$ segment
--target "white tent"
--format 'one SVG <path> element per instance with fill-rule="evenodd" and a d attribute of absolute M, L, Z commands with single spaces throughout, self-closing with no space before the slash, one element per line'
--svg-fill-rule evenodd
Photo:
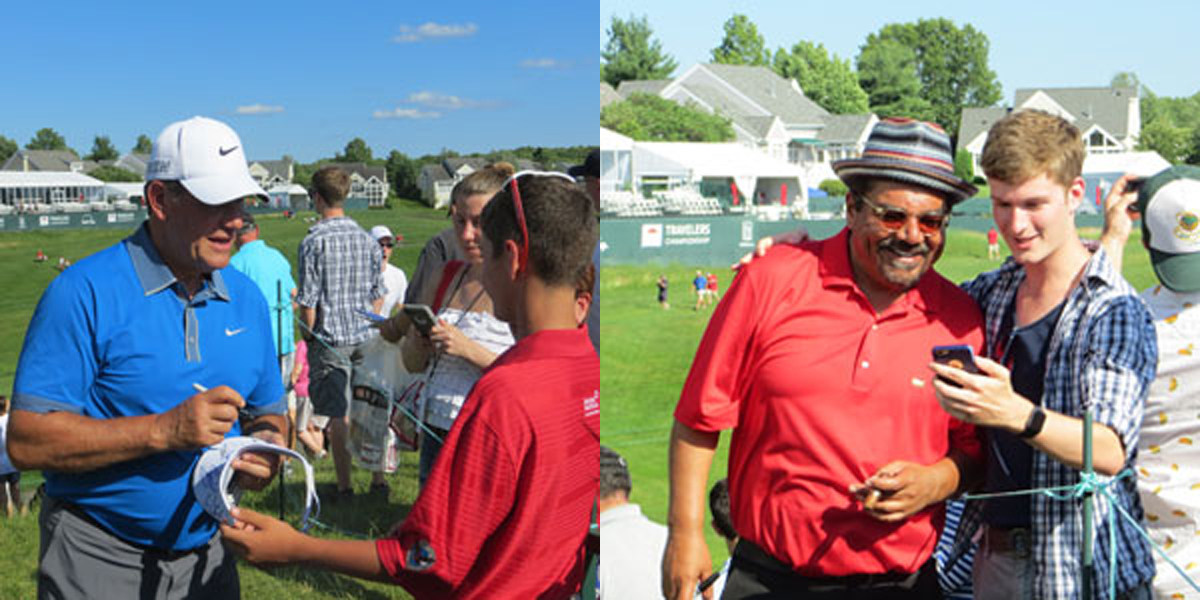
<path fill-rule="evenodd" d="M 1111 154 L 1090 154 L 1085 159 L 1083 169 L 1084 175 L 1091 174 L 1132 173 L 1140 176 L 1147 177 L 1171 166 L 1169 162 L 1162 158 L 1157 152 L 1151 151 Z"/>
<path fill-rule="evenodd" d="M 630 138 L 608 129 L 600 128 L 600 146 L 601 188 L 602 192 L 628 189 L 632 185 L 631 160 L 632 150 L 635 142 Z"/>
<path fill-rule="evenodd" d="M 632 150 L 635 141 L 630 138 L 614 131 L 601 127 L 600 130 L 600 148 L 605 151 L 612 150 Z"/>
<path fill-rule="evenodd" d="M 737 143 L 639 142 L 635 142 L 633 150 L 633 178 L 636 183 L 648 177 L 697 185 L 703 179 L 732 179 L 741 194 L 771 194 L 782 186 L 787 186 L 790 206 L 793 198 L 799 197 L 802 203 L 807 203 L 807 193 L 799 166 L 775 159 L 761 152 Z"/>
<path fill-rule="evenodd" d="M 144 182 L 133 183 L 122 182 L 118 183 L 104 183 L 106 197 L 129 200 L 142 197 L 144 190 Z"/>
<path fill-rule="evenodd" d="M 86 175 L 74 172 L 38 172 L 0 171 L 0 205 L 15 207 L 32 212 L 47 212 L 57 209 L 68 209 L 67 205 L 80 206 L 88 203 L 101 201 L 104 182 Z"/>

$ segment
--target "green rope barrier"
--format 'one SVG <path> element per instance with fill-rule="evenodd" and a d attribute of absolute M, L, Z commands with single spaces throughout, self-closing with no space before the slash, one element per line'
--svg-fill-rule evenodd
<path fill-rule="evenodd" d="M 1108 511 L 1109 537 L 1109 597 L 1116 598 L 1116 562 L 1115 517 L 1119 512 L 1149 544 L 1193 589 L 1200 592 L 1200 585 L 1188 576 L 1185 571 L 1166 554 L 1165 550 L 1155 543 L 1137 520 L 1128 514 L 1109 490 L 1110 486 L 1122 479 L 1134 476 L 1133 470 L 1127 469 L 1106 481 L 1099 475 L 1093 472 L 1080 472 L 1080 482 L 1074 485 L 981 494 L 964 494 L 960 498 L 967 501 L 1040 494 L 1058 501 L 1067 501 L 1079 499 L 1098 492 L 1100 496 L 1106 500 L 1110 508 L 1117 509 Z"/>

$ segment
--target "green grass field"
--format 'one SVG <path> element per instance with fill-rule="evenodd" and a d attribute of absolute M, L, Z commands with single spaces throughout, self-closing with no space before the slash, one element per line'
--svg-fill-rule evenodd
<path fill-rule="evenodd" d="M 667 444 L 675 406 L 712 308 L 693 311 L 690 281 L 698 268 L 718 274 L 723 292 L 728 286 L 732 275 L 728 266 L 737 258 L 732 256 L 726 264 L 651 266 L 603 265 L 601 280 L 601 329 L 602 443 L 622 454 L 630 465 L 633 482 L 632 498 L 652 520 L 665 524 L 668 499 Z M 981 232 L 956 230 L 951 228 L 946 250 L 935 268 L 954 282 L 962 281 L 1000 264 L 986 259 L 986 236 Z M 1138 290 L 1151 286 L 1155 280 L 1137 231 L 1127 246 L 1124 274 Z M 729 435 L 724 433 L 710 477 L 710 484 L 725 476 Z M 656 301 L 656 280 L 661 272 L 670 279 L 670 310 L 662 310 Z M 720 565 L 728 554 L 722 541 L 710 530 L 708 540 L 715 567 Z M 1098 231 L 1083 231 L 1084 237 L 1097 237 Z"/>
<path fill-rule="evenodd" d="M 629 459 L 634 479 L 633 498 L 654 521 L 665 522 L 667 503 L 667 442 L 675 404 L 711 309 L 692 312 L 688 282 L 697 267 L 718 273 L 724 290 L 731 279 L 727 264 L 714 265 L 604 266 L 602 270 L 602 441 Z M 0 394 L 10 392 L 17 359 L 26 328 L 39 296 L 57 273 L 51 265 L 31 260 L 39 247 L 54 261 L 60 254 L 75 261 L 127 236 L 128 229 L 0 234 L 0 340 Z M 244 598 L 408 598 L 400 589 L 295 567 L 265 572 L 244 565 L 240 567 Z M 320 519 L 323 523 L 366 536 L 378 536 L 406 515 L 416 496 L 416 456 L 407 453 L 399 471 L 388 478 L 394 487 L 389 499 L 359 496 L 351 506 L 324 506 Z M 27 598 L 35 596 L 38 532 L 35 514 L 0 521 L 0 598 Z M 449 223 L 442 212 L 402 201 L 392 210 L 354 212 L 350 215 L 365 227 L 384 223 L 405 238 L 391 262 L 411 274 L 423 242 Z M 937 269 L 957 282 L 996 265 L 987 261 L 983 233 L 951 230 L 946 252 Z M 296 249 L 309 224 L 268 215 L 258 219 L 264 240 L 295 262 Z M 1125 273 L 1136 288 L 1146 288 L 1154 281 L 1138 238 L 1129 243 Z M 263 492 L 245 496 L 249 506 L 274 514 L 278 506 L 278 487 L 274 485 Z M 654 281 L 661 271 L 670 277 L 672 308 L 663 312 L 656 303 Z M 300 486 L 298 476 L 287 481 L 288 515 L 294 520 L 298 513 Z M 333 482 L 332 462 L 328 458 L 315 465 L 321 493 Z M 711 481 L 724 477 L 728 435 L 723 438 Z M 727 552 L 714 533 L 709 538 L 714 563 L 721 564 Z M 28 495 L 41 480 L 39 473 L 25 473 L 21 485 Z M 361 492 L 367 488 L 369 475 L 355 470 L 355 488 Z M 328 530 L 316 529 L 318 536 L 346 537 Z"/>
<path fill-rule="evenodd" d="M 0 234 L 0 341 L 0 392 L 10 396 L 17 362 L 26 329 L 39 297 L 58 271 L 52 266 L 60 254 L 75 262 L 130 235 L 132 229 L 109 229 L 8 233 Z M 408 512 L 417 495 L 416 454 L 405 454 L 400 469 L 388 477 L 393 489 L 388 499 L 366 495 L 370 474 L 355 469 L 354 486 L 361 493 L 351 505 L 323 506 L 320 521 L 330 526 L 370 537 L 383 535 Z M 326 598 L 410 598 L 402 589 L 309 570 L 299 567 L 265 572 L 243 564 L 239 568 L 245 598 L 288 598 L 292 600 Z M 38 534 L 36 513 L 0 521 L 0 598 L 35 598 Z M 424 242 L 449 224 L 444 211 L 430 209 L 416 202 L 398 201 L 391 210 L 352 211 L 349 215 L 365 228 L 384 223 L 405 239 L 395 249 L 391 262 L 411 275 Z M 290 221 L 277 215 L 257 216 L 263 240 L 289 258 L 295 268 L 298 245 L 311 225 L 302 219 L 315 213 L 307 212 Z M 303 476 L 299 468 L 285 486 L 289 517 L 295 523 L 300 511 Z M 277 484 L 258 494 L 246 494 L 247 505 L 275 515 L 279 505 Z M 318 485 L 323 497 L 334 481 L 332 462 L 328 457 L 315 465 Z M 41 481 L 40 473 L 24 473 L 21 486 L 26 500 Z M 51 258 L 47 263 L 35 263 L 32 259 L 39 248 Z M 347 537 L 336 532 L 315 528 L 316 534 L 328 537 Z"/>

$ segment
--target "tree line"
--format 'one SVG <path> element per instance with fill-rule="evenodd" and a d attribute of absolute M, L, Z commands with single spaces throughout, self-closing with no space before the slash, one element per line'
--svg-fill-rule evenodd
<path fill-rule="evenodd" d="M 711 61 L 720 64 L 762 66 L 787 79 L 795 79 L 807 97 L 834 115 L 874 112 L 881 117 L 902 116 L 937 122 L 953 136 L 957 131 L 962 107 L 994 106 L 1002 97 L 1000 82 L 988 65 L 989 42 L 985 34 L 968 24 L 961 27 L 945 18 L 922 19 L 914 23 L 889 24 L 868 36 L 853 64 L 819 44 L 805 39 L 771 51 L 754 23 L 743 14 L 734 14 L 724 23 L 722 41 L 710 51 Z M 601 79 L 615 87 L 625 80 L 666 79 L 678 65 L 655 38 L 646 17 L 625 18 L 613 17 L 602 57 Z"/>
<path fill-rule="evenodd" d="M 385 168 L 392 197 L 414 199 L 420 198 L 419 176 L 422 165 L 440 163 L 448 157 L 481 158 L 489 162 L 505 161 L 516 164 L 518 160 L 529 160 L 549 168 L 559 165 L 573 165 L 582 163 L 593 146 L 544 147 L 524 146 L 481 153 L 462 154 L 446 148 L 437 153 L 414 157 L 393 149 L 384 157 L 376 157 L 371 147 L 361 137 L 355 137 L 346 144 L 342 151 L 329 158 L 323 158 L 311 163 L 300 163 L 285 154 L 284 159 L 291 159 L 293 163 L 293 182 L 306 187 L 310 185 L 312 175 L 324 165 L 331 162 L 361 163 Z M 65 138 L 52 128 L 41 128 L 23 148 L 30 150 L 64 150 L 79 154 L 67 145 Z M 121 155 L 108 136 L 96 135 L 90 152 L 83 159 L 97 162 L 117 160 Z M 142 181 L 141 175 L 116 166 L 105 165 L 90 171 L 89 175 L 106 182 Z M 0 165 L 19 150 L 15 141 L 0 134 Z M 141 154 L 150 154 L 153 143 L 148 135 L 140 134 L 131 152 Z"/>
<path fill-rule="evenodd" d="M 891 23 L 868 35 L 853 62 L 828 51 L 823 44 L 802 40 L 771 50 L 755 24 L 743 14 L 734 14 L 724 23 L 722 41 L 709 52 L 712 63 L 763 66 L 783 78 L 796 80 L 805 95 L 830 113 L 909 117 L 938 123 L 956 140 L 963 107 L 995 107 L 1002 99 L 1002 88 L 988 61 L 990 43 L 985 33 L 968 24 L 960 26 L 945 18 L 921 19 L 912 23 Z M 658 98 L 638 97 L 608 105 L 601 113 L 601 124 L 636 139 L 670 141 L 726 141 L 735 138 L 729 119 Z M 1139 88 L 1142 130 L 1138 149 L 1154 150 L 1172 163 L 1200 164 L 1200 94 L 1182 98 L 1159 97 L 1138 83 L 1135 73 L 1118 73 L 1111 85 Z M 601 53 L 601 79 L 615 88 L 623 81 L 668 79 L 679 65 L 656 38 L 646 17 L 613 18 L 607 29 L 607 41 Z"/>

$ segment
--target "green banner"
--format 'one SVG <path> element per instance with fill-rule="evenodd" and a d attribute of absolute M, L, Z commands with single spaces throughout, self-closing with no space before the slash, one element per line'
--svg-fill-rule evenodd
<path fill-rule="evenodd" d="M 833 235 L 844 226 L 844 220 L 814 221 L 785 220 L 781 221 L 759 221 L 749 217 L 733 216 L 712 216 L 708 217 L 662 217 L 635 219 L 601 219 L 600 228 L 602 264 L 668 264 L 673 262 L 695 264 L 718 264 L 733 261 L 753 248 L 758 239 L 781 232 L 793 230 L 802 225 L 815 237 L 821 238 Z"/>
<path fill-rule="evenodd" d="M 130 228 L 131 225 L 139 223 L 146 219 L 147 214 L 145 210 L 123 211 L 47 214 L 12 214 L 0 216 L 0 231 L 24 231 L 81 228 L 112 227 Z"/>
<path fill-rule="evenodd" d="M 760 221 L 750 217 L 730 216 L 687 217 L 603 218 L 600 223 L 601 251 L 602 264 L 664 264 L 677 263 L 710 265 L 732 263 L 753 248 L 757 240 L 767 236 L 804 227 L 813 238 L 822 239 L 834 235 L 845 226 L 845 219 Z M 989 215 L 957 216 L 951 218 L 952 228 L 985 232 L 994 224 Z M 1103 224 L 1102 217 L 1088 214 L 1076 216 L 1077 228 L 1100 228 Z"/>

